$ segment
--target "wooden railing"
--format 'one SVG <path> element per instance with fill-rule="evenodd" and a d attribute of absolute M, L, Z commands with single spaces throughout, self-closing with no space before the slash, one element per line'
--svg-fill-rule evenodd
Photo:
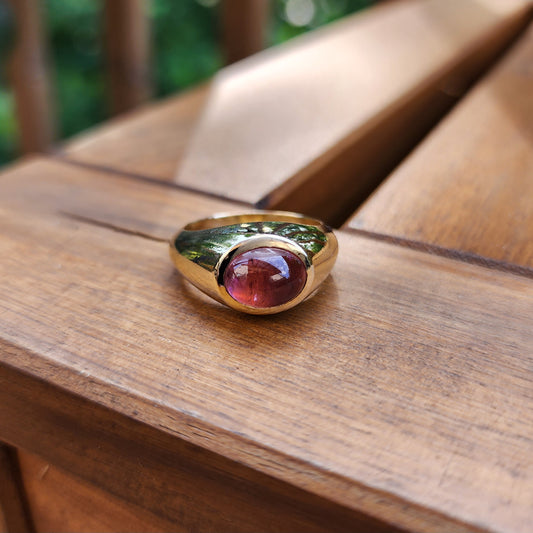
<path fill-rule="evenodd" d="M 55 135 L 54 114 L 51 107 L 50 88 L 50 78 L 46 62 L 45 53 L 43 26 L 40 10 L 40 2 L 36 0 L 10 0 L 16 26 L 16 34 L 13 52 L 10 64 L 10 77 L 15 99 L 16 112 L 20 134 L 20 148 L 23 153 L 39 151 L 46 151 L 52 145 Z"/>
<path fill-rule="evenodd" d="M 16 111 L 20 134 L 20 152 L 25 153 L 49 151 L 57 137 L 57 132 L 52 94 L 52 84 L 47 53 L 46 32 L 43 21 L 44 2 L 37 0 L 10 0 L 15 28 L 15 38 L 9 71 L 9 75 L 15 99 Z M 151 45 L 150 38 L 150 21 L 146 11 L 146 0 L 105 0 L 103 10 L 105 43 L 110 107 L 113 115 L 132 109 L 150 98 L 152 91 L 150 72 Z M 258 51 L 263 47 L 266 23 L 269 13 L 269 0 L 223 0 L 221 8 L 221 44 L 226 63 L 234 62 Z"/>

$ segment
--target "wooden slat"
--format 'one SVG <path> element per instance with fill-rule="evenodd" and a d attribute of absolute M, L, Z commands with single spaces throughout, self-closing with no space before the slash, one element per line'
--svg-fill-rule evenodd
<path fill-rule="evenodd" d="M 71 533 L 113 533 L 118 531 L 173 532 L 183 531 L 178 523 L 166 521 L 139 508 L 128 505 L 100 489 L 93 487 L 47 462 L 35 455 L 19 450 L 18 454 L 22 477 L 36 529 L 39 533 L 67 531 Z"/>
<path fill-rule="evenodd" d="M 208 89 L 205 85 L 169 99 L 153 104 L 125 117 L 121 117 L 76 137 L 60 152 L 60 156 L 85 164 L 106 167 L 114 170 L 148 176 L 152 178 L 169 181 L 182 157 L 193 128 L 204 105 Z"/>
<path fill-rule="evenodd" d="M 10 66 L 10 81 L 13 87 L 19 131 L 19 141 L 21 150 L 25 153 L 48 151 L 51 147 L 55 136 L 54 113 L 50 91 L 50 85 L 45 50 L 43 31 L 41 4 L 38 0 L 10 0 L 10 5 L 14 13 L 16 25 L 16 40 Z"/>
<path fill-rule="evenodd" d="M 150 56 L 150 36 L 148 19 L 145 0 L 106 0 L 104 4 L 105 32 L 108 63 L 108 73 L 112 111 L 117 114 L 134 108 L 149 99 L 151 93 L 150 68 L 149 62 Z"/>
<path fill-rule="evenodd" d="M 279 207 L 311 213 L 337 224 L 353 212 L 354 208 L 392 168 L 463 92 L 476 75 L 489 63 L 526 21 L 528 10 L 525 2 L 512 0 L 451 0 L 405 0 L 387 3 L 229 67 L 218 76 L 211 90 L 209 102 L 186 162 L 180 167 L 177 182 L 199 190 L 269 207 Z M 127 172 L 142 171 L 146 176 L 172 180 L 182 153 L 181 130 L 176 129 L 176 141 L 172 133 L 178 99 L 156 109 L 157 121 L 168 133 L 164 139 L 156 128 L 150 128 L 151 114 L 149 110 L 113 129 L 114 139 L 105 128 L 101 139 L 98 131 L 86 138 L 90 148 L 75 142 L 66 148 L 68 158 Z M 142 130 L 144 147 L 137 153 L 128 146 L 141 144 L 138 135 Z M 170 116 L 164 123 L 164 109 Z"/>
<path fill-rule="evenodd" d="M 415 531 L 528 531 L 531 525 L 533 424 L 532 372 L 533 284 L 528 279 L 347 234 L 339 233 L 341 253 L 333 275 L 314 299 L 280 316 L 262 317 L 243 316 L 197 296 L 173 272 L 162 235 L 190 218 L 197 199 L 190 193 L 140 182 L 128 188 L 126 179 L 42 161 L 20 167 L 0 177 L 1 277 L 11 282 L 0 286 L 0 376 L 0 437 L 29 450 L 127 500 L 198 531 L 237 524 L 239 530 L 271 530 L 354 530 L 363 515 Z M 44 179 L 52 192 L 37 203 L 39 185 Z M 218 210 L 219 201 L 197 198 Z"/>
<path fill-rule="evenodd" d="M 402 240 L 411 245 L 418 243 L 428 244 L 465 254 L 473 254 L 504 262 L 533 268 L 533 75 L 533 27 L 510 54 L 461 103 L 457 108 L 383 185 L 349 222 L 349 227 Z"/>
<path fill-rule="evenodd" d="M 4 531 L 7 533 L 30 533 L 34 531 L 32 522 L 26 500 L 26 497 L 20 476 L 20 472 L 16 452 L 10 447 L 0 442 L 0 531 Z"/>
<path fill-rule="evenodd" d="M 341 22 L 285 47 L 225 70 L 213 84 L 207 108 L 188 153 L 175 180 L 185 185 L 274 208 L 290 209 L 311 214 L 335 224 L 350 214 L 353 209 L 411 148 L 453 101 L 442 93 L 461 94 L 482 68 L 488 64 L 523 24 L 528 10 L 525 3 L 505 0 L 409 1 L 389 3 Z"/>
<path fill-rule="evenodd" d="M 240 60 L 260 51 L 265 47 L 266 39 L 266 33 L 270 11 L 270 0 L 222 0 L 221 7 L 222 44 L 225 61 L 229 64 Z"/>

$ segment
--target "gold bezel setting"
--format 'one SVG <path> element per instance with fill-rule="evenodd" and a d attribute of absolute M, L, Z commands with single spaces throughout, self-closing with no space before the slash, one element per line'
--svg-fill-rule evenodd
<path fill-rule="evenodd" d="M 331 229 L 318 220 L 294 213 L 259 211 L 240 215 L 229 215 L 223 214 L 193 222 L 180 230 L 170 241 L 170 255 L 174 264 L 184 277 L 199 289 L 216 300 L 236 310 L 251 314 L 271 314 L 281 312 L 294 307 L 314 293 L 329 273 L 335 261 L 338 247 L 336 238 Z M 224 283 L 224 271 L 233 257 L 258 248 L 277 248 L 290 252 L 300 259 L 305 267 L 306 276 L 305 284 L 297 295 L 288 301 L 272 307 L 255 307 L 239 302 L 230 295 Z"/>

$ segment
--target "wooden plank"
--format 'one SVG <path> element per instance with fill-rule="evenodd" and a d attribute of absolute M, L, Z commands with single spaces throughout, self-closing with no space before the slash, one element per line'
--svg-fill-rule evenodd
<path fill-rule="evenodd" d="M 132 109 L 149 99 L 151 93 L 150 68 L 150 40 L 149 21 L 146 11 L 145 0 L 106 0 L 104 4 L 104 13 L 109 85 L 112 110 L 116 114 Z"/>
<path fill-rule="evenodd" d="M 53 108 L 43 34 L 41 4 L 38 0 L 11 0 L 10 4 L 14 14 L 16 23 L 16 40 L 9 70 L 11 84 L 13 88 L 19 132 L 19 141 L 22 152 L 27 153 L 48 151 L 51 147 L 55 137 L 55 129 Z"/>
<path fill-rule="evenodd" d="M 502 262 L 533 268 L 533 153 L 531 141 L 533 134 L 533 78 L 530 73 L 533 60 L 533 27 L 485 80 L 481 82 L 413 154 L 390 177 L 348 223 L 348 227 L 400 240 L 409 245 L 422 243 L 461 253 L 481 256 Z"/>
<path fill-rule="evenodd" d="M 270 12 L 270 0 L 222 0 L 221 5 L 222 43 L 223 52 L 226 63 L 230 64 L 245 58 L 260 51 L 265 47 L 266 39 L 266 33 Z"/>
<path fill-rule="evenodd" d="M 134 113 L 115 119 L 73 138 L 58 154 L 62 157 L 85 164 L 105 167 L 127 173 L 147 176 L 156 179 L 169 181 L 181 159 L 193 128 L 204 105 L 208 90 L 207 86 L 202 86 L 144 108 Z"/>
<path fill-rule="evenodd" d="M 125 503 L 98 488 L 93 487 L 33 454 L 19 450 L 18 454 L 22 477 L 36 529 L 40 533 L 66 531 L 73 533 L 92 533 L 96 531 L 103 533 L 113 533 L 119 531 L 139 531 L 148 532 L 181 531 L 177 522 L 168 522 L 139 508 Z"/>
<path fill-rule="evenodd" d="M 336 224 L 353 212 L 354 208 L 411 148 L 526 22 L 528 9 L 522 1 L 487 0 L 477 1 L 404 0 L 381 5 L 274 49 L 270 49 L 224 70 L 215 82 L 188 159 L 180 168 L 177 182 L 192 188 L 264 206 L 286 208 L 314 214 Z M 182 128 L 175 125 L 180 98 L 154 108 L 153 116 L 149 109 L 110 129 L 104 128 L 65 148 L 66 156 L 73 160 L 155 178 L 173 180 L 183 152 Z"/>
<path fill-rule="evenodd" d="M 34 530 L 26 499 L 26 495 L 21 480 L 19 466 L 16 453 L 12 448 L 0 442 L 0 531 L 4 531 L 7 533 L 32 533 Z"/>
<path fill-rule="evenodd" d="M 1 277 L 11 282 L 0 286 L 1 342 L 0 437 L 32 451 L 123 498 L 200 531 L 237 523 L 242 530 L 256 530 L 263 519 L 263 530 L 354 530 L 362 515 L 414 531 L 445 530 L 528 531 L 531 523 L 533 422 L 532 372 L 533 284 L 527 277 L 511 275 L 339 232 L 340 252 L 335 272 L 315 298 L 282 315 L 267 317 L 240 315 L 204 299 L 181 283 L 170 265 L 161 232 L 190 219 L 194 195 L 176 190 L 169 210 L 168 188 L 138 182 L 139 186 L 153 189 L 146 202 L 137 186 L 124 187 L 125 179 L 42 161 L 19 167 L 0 179 Z M 37 204 L 34 183 L 45 180 L 55 192 Z M 82 193 L 86 199 L 80 221 L 73 218 Z M 132 235 L 151 221 L 148 236 Z"/>
<path fill-rule="evenodd" d="M 357 14 L 314 34 L 226 69 L 216 77 L 204 115 L 176 178 L 177 183 L 273 208 L 292 209 L 319 217 L 335 225 L 350 214 L 354 208 L 390 171 L 483 69 L 523 26 L 531 7 L 530 3 L 503 0 L 419 1 L 390 2 L 362 14 Z"/>

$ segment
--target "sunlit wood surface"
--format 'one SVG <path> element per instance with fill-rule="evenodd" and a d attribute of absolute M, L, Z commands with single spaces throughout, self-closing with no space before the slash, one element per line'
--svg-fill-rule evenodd
<path fill-rule="evenodd" d="M 533 28 L 515 48 L 457 107 L 397 171 L 393 173 L 349 223 L 349 227 L 418 243 L 424 243 L 524 266 L 533 269 Z"/>
<path fill-rule="evenodd" d="M 264 317 L 238 314 L 206 298 L 181 279 L 168 258 L 168 238 L 183 224 L 216 212 L 243 212 L 258 200 L 241 192 L 241 174 L 221 172 L 227 191 L 171 180 L 200 115 L 209 107 L 214 93 L 201 88 L 80 137 L 58 155 L 21 161 L 0 173 L 0 414 L 0 440 L 19 450 L 10 456 L 11 472 L 21 471 L 22 486 L 14 503 L 0 489 L 0 504 L 7 526 L 27 499 L 26 530 L 81 532 L 96 530 L 291 532 L 370 531 L 448 531 L 529 533 L 533 519 L 533 283 L 527 243 L 533 239 L 529 214 L 527 128 L 519 126 L 528 112 L 530 35 L 526 35 L 411 155 L 338 235 L 340 248 L 337 265 L 316 296 L 284 314 Z M 429 234 L 416 237 L 370 226 L 352 226 L 366 210 L 377 220 L 390 220 L 396 209 L 399 229 L 404 224 L 430 225 Z M 426 200 L 435 205 L 438 187 L 449 187 L 439 219 L 428 219 L 428 210 L 410 200 L 428 183 Z M 341 194 L 337 203 L 325 198 L 333 217 L 343 217 L 347 206 Z M 484 207 L 506 221 L 502 230 L 480 212 Z M 513 188 L 498 185 L 495 175 L 506 171 Z M 436 169 L 427 182 L 421 177 L 433 157 Z M 398 196 L 411 208 L 404 215 L 393 200 Z M 391 186 L 395 192 L 390 203 L 379 199 Z M 284 196 L 288 209 L 302 206 L 289 195 Z M 458 240 L 451 244 L 439 239 L 449 231 Z M 462 149 L 473 155 L 449 162 Z M 321 176 L 322 183 L 338 183 L 327 173 Z M 311 189 L 309 202 L 317 200 L 318 189 Z M 501 2 L 483 0 L 494 11 Z M 501 17 L 516 4 L 506 1 Z M 517 116 L 501 112 L 508 103 Z M 379 13 L 388 13 L 386 4 L 364 20 Z M 271 191 L 273 182 L 257 184 Z"/>
<path fill-rule="evenodd" d="M 165 178 L 197 190 L 273 208 L 291 208 L 311 214 L 335 224 L 341 223 L 456 100 L 461 96 L 472 81 L 514 37 L 527 18 L 528 3 L 520 0 L 405 0 L 387 3 L 265 52 L 224 70 L 213 82 L 208 102 L 184 160 L 178 167 L 179 157 L 171 156 L 171 171 Z M 96 134 L 108 157 L 93 157 L 94 144 L 88 153 L 76 143 L 67 149 L 68 157 L 80 161 L 106 165 L 118 170 L 135 171 L 137 164 L 147 165 L 146 150 L 141 150 L 138 156 L 129 149 L 130 140 L 136 143 L 135 128 L 124 122 L 121 129 L 113 128 L 115 138 L 112 146 Z M 157 169 L 179 141 L 170 136 L 156 145 L 148 156 Z M 174 102 L 168 102 L 169 123 L 175 119 Z M 155 110 L 159 117 L 162 107 Z"/>

